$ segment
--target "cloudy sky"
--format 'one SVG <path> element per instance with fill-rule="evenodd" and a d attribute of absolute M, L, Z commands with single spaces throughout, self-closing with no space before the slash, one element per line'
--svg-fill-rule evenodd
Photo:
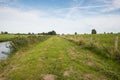
<path fill-rule="evenodd" d="M 47 32 L 53 30 L 54 30 L 58 33 L 75 33 L 73 32 L 82 33 L 90 33 L 91 31 L 91 29 L 95 28 L 99 33 L 108 32 L 120 32 L 120 0 L 0 0 L 0 31 L 7 31 L 13 33 L 20 32 L 25 33 L 32 32 L 36 33 L 41 32 Z"/>

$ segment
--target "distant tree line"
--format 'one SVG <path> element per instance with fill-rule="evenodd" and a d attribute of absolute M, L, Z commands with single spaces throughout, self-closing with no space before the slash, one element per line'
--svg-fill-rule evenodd
<path fill-rule="evenodd" d="M 30 33 L 32 32 L 26 33 L 9 33 L 6 31 L 1 31 L 0 34 L 9 34 L 22 35 L 32 35 L 36 34 L 41 35 L 56 35 L 57 34 L 54 30 L 52 31 L 39 33 L 32 33 L 34 32 Z"/>
<path fill-rule="evenodd" d="M 52 30 L 53 31 L 39 33 L 27 32 L 29 33 L 9 33 L 6 31 L 1 31 L 0 34 L 9 34 L 22 35 L 32 35 L 36 34 L 41 35 L 57 35 L 56 31 Z M 91 32 L 91 34 L 97 34 L 97 33 L 96 29 L 92 29 Z M 116 33 L 111 32 L 107 33 L 105 32 L 102 34 L 120 34 L 120 32 Z M 73 34 L 77 35 L 79 33 L 76 32 Z M 63 33 L 62 35 L 64 35 Z M 85 32 L 85 34 L 86 34 L 86 33 Z"/>
<path fill-rule="evenodd" d="M 6 30 L 5 32 L 1 31 L 1 34 L 8 34 L 8 32 Z"/>
<path fill-rule="evenodd" d="M 56 35 L 57 34 L 54 30 L 52 31 L 40 33 L 37 34 L 41 35 Z"/>

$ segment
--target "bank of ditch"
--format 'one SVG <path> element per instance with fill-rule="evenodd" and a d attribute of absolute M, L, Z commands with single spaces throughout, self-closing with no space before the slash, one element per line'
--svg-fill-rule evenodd
<path fill-rule="evenodd" d="M 32 45 L 23 49 L 20 50 L 14 53 L 16 54 L 10 58 L 1 65 L 0 66 L 2 66 L 0 70 L 0 79 L 3 80 L 119 80 L 120 78 L 120 69 L 119 64 L 113 61 L 109 60 L 105 59 L 107 60 L 102 59 L 101 57 L 97 55 L 92 53 L 91 51 L 84 49 L 81 47 L 65 39 L 56 36 L 52 36 L 54 37 L 51 37 L 41 43 L 41 42 L 36 45 Z"/>
<path fill-rule="evenodd" d="M 9 42 L 9 46 L 6 47 L 9 48 L 9 53 L 4 54 L 9 57 L 7 57 L 5 58 L 0 60 L 0 72 L 6 69 L 6 67 L 10 62 L 12 57 L 13 57 L 18 53 L 16 52 L 22 51 L 26 51 L 30 49 L 30 48 L 34 48 L 34 46 L 35 46 L 39 43 L 41 43 L 51 37 L 52 36 L 46 35 L 48 36 L 39 35 L 41 36 L 31 35 L 26 37 L 20 36 L 15 38 L 10 41 Z"/>

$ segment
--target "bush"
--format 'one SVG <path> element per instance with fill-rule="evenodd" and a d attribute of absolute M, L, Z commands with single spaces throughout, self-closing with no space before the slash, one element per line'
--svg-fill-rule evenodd
<path fill-rule="evenodd" d="M 11 44 L 10 49 L 11 47 L 12 52 L 14 52 L 22 48 L 30 45 L 36 43 L 41 42 L 45 40 L 51 36 L 40 36 L 30 35 L 32 36 L 24 37 L 18 37 L 13 40 L 12 40 L 10 44 Z"/>
<path fill-rule="evenodd" d="M 93 28 L 91 33 L 93 34 L 97 34 L 97 31 L 94 29 Z"/>

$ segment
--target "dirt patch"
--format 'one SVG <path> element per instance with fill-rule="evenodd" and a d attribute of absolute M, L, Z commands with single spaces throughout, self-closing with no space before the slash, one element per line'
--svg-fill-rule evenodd
<path fill-rule="evenodd" d="M 0 78 L 0 80 L 6 80 L 4 78 Z"/>
<path fill-rule="evenodd" d="M 0 75 L 0 80 L 5 80 L 5 75 L 7 71 L 6 71 Z"/>
<path fill-rule="evenodd" d="M 85 63 L 89 66 L 94 66 L 96 64 L 92 62 L 90 62 Z"/>
<path fill-rule="evenodd" d="M 12 65 L 1 74 L 0 75 L 0 80 L 5 80 L 5 77 L 8 73 L 9 72 L 15 69 L 15 66 L 12 66 Z"/>
<path fill-rule="evenodd" d="M 73 67 L 70 67 L 69 70 L 65 71 L 63 74 L 64 77 L 69 77 L 74 71 L 73 72 Z"/>
<path fill-rule="evenodd" d="M 57 76 L 52 74 L 47 74 L 43 76 L 43 80 L 56 80 Z"/>
<path fill-rule="evenodd" d="M 79 62 L 85 64 L 89 66 L 96 66 L 96 63 L 93 61 L 83 60 L 79 60 Z"/>
<path fill-rule="evenodd" d="M 84 80 L 90 80 L 94 79 L 93 75 L 91 74 L 84 74 L 83 76 Z"/>
<path fill-rule="evenodd" d="M 94 80 L 92 79 L 97 80 L 109 80 L 107 78 L 99 76 L 101 77 L 98 77 L 98 76 L 91 74 L 83 74 L 82 77 L 84 80 Z"/>
<path fill-rule="evenodd" d="M 63 75 L 65 77 L 69 77 L 70 75 L 70 71 L 65 71 Z"/>

